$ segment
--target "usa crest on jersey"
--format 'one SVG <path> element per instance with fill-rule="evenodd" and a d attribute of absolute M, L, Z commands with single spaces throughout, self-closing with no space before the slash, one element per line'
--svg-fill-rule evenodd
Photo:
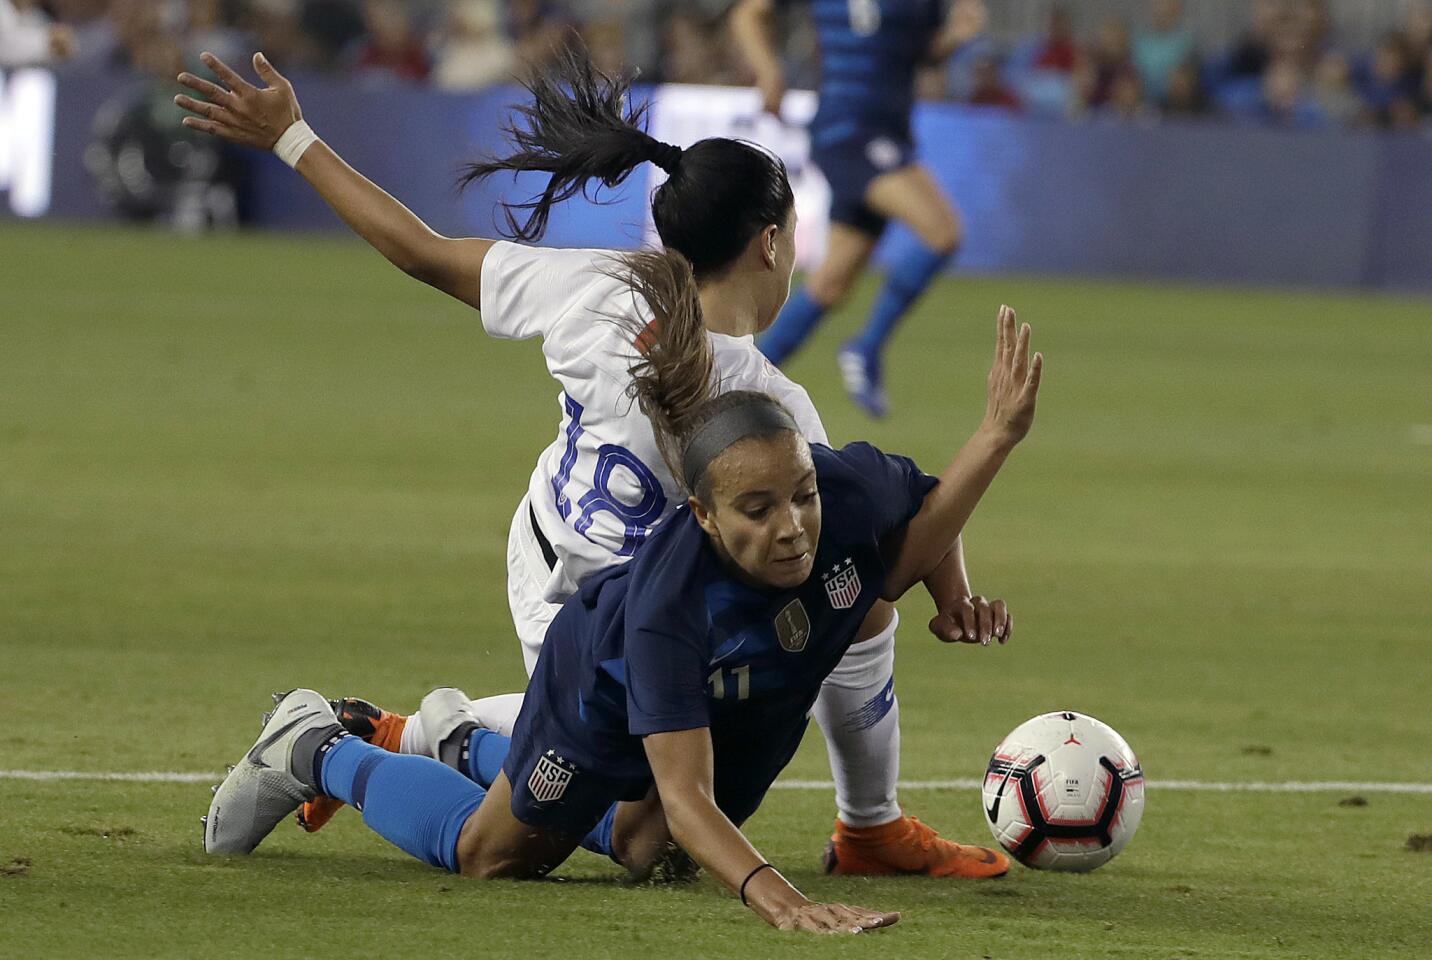
<path fill-rule="evenodd" d="M 575 765 L 550 749 L 540 757 L 527 784 L 529 790 L 537 802 L 548 802 L 560 799 L 569 784 L 577 772 Z"/>
<path fill-rule="evenodd" d="M 849 557 L 836 566 L 832 571 L 822 575 L 827 596 L 833 608 L 839 610 L 852 608 L 857 599 L 862 587 L 857 568 Z"/>

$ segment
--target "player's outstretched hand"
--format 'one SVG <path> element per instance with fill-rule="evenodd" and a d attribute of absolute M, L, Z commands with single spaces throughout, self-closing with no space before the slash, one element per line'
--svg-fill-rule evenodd
<path fill-rule="evenodd" d="M 980 643 L 987 646 L 995 639 L 1001 644 L 1008 642 L 1012 633 L 1013 619 L 1004 601 L 999 599 L 989 600 L 980 595 L 963 599 L 950 609 L 939 611 L 929 623 L 929 629 L 936 637 L 944 642 Z"/>
<path fill-rule="evenodd" d="M 207 98 L 203 101 L 182 94 L 175 97 L 175 104 L 195 115 L 184 117 L 184 125 L 235 143 L 263 150 L 272 150 L 281 135 L 294 123 L 302 119 L 302 113 L 291 84 L 259 52 L 253 56 L 253 67 L 266 86 L 257 88 L 212 53 L 204 52 L 200 58 L 222 81 L 222 86 L 186 72 L 179 75 L 178 82 Z"/>
<path fill-rule="evenodd" d="M 996 353 L 987 381 L 987 408 L 984 427 L 993 431 L 1011 447 L 1023 439 L 1032 427 L 1043 364 L 1042 354 L 1035 353 L 1031 361 L 1029 349 L 1031 330 L 1028 324 L 1017 325 L 1015 311 L 1007 306 L 1002 306 L 999 313 Z"/>
<path fill-rule="evenodd" d="M 778 928 L 784 930 L 796 930 L 820 933 L 853 934 L 889 927 L 900 919 L 899 912 L 879 912 L 857 907 L 850 907 L 843 904 L 807 902 L 776 923 Z"/>

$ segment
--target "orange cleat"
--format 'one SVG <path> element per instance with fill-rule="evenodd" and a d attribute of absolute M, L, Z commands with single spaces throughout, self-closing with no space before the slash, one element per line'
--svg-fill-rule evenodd
<path fill-rule="evenodd" d="M 386 711 L 365 700 L 357 698 L 343 698 L 329 701 L 339 721 L 347 731 L 373 745 L 392 752 L 400 752 L 402 733 L 406 724 L 407 716 Z M 319 794 L 315 799 L 306 802 L 298 809 L 297 822 L 307 832 L 317 832 L 345 805 L 342 801 Z"/>
<path fill-rule="evenodd" d="M 988 878 L 1001 876 L 1009 870 L 1010 861 L 1004 854 L 989 848 L 960 844 L 940 837 L 934 829 L 913 816 L 903 816 L 889 823 L 867 828 L 849 827 L 837 818 L 835 832 L 825 850 L 824 867 L 827 873 L 838 875 L 923 875 L 935 877 Z"/>

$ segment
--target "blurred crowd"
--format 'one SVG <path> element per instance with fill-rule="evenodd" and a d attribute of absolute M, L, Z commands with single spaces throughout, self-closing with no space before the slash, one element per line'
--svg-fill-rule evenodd
<path fill-rule="evenodd" d="M 102 64 L 171 76 L 206 48 L 236 62 L 256 48 L 289 72 L 340 72 L 363 84 L 426 84 L 446 90 L 472 90 L 503 82 L 545 62 L 562 38 L 575 31 L 583 37 L 598 65 L 612 72 L 635 67 L 648 82 L 747 84 L 751 79 L 724 26 L 729 0 L 0 0 L 0 62 L 21 60 Z M 1340 38 L 1325 0 L 1251 0 L 1246 28 L 1233 44 L 1211 49 L 1197 41 L 1180 0 L 1148 0 L 1138 23 L 1114 17 L 1094 22 L 1072 4 L 1053 5 L 1043 32 L 1015 39 L 984 32 L 920 80 L 922 96 L 1026 113 L 1140 123 L 1167 117 L 1206 118 L 1297 127 L 1348 125 L 1401 128 L 1432 122 L 1432 3 L 1409 6 L 1403 24 L 1367 45 Z M 792 86 L 813 86 L 819 78 L 814 33 L 801 4 L 791 4 L 784 28 Z M 983 0 L 956 0 L 967 8 L 983 8 Z"/>
<path fill-rule="evenodd" d="M 1001 45 L 987 34 L 970 43 L 943 73 L 933 94 L 1013 109 L 1147 123 L 1163 117 L 1211 118 L 1305 128 L 1345 125 L 1406 128 L 1432 121 L 1432 3 L 1410 4 L 1399 28 L 1385 32 L 1369 47 L 1340 38 L 1326 0 L 1251 0 L 1246 27 L 1231 45 L 1202 49 L 1187 22 L 1182 0 L 1148 0 L 1143 21 L 1132 24 L 1118 17 L 1103 18 L 1087 36 L 1075 30 L 1069 4 L 1053 5 L 1044 34 Z"/>

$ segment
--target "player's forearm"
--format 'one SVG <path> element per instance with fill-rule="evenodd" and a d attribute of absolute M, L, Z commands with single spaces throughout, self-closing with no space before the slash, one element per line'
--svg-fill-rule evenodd
<path fill-rule="evenodd" d="M 963 551 L 962 538 L 957 537 L 954 544 L 929 575 L 923 578 L 923 582 L 938 611 L 949 610 L 960 601 L 973 596 Z"/>
<path fill-rule="evenodd" d="M 745 0 L 732 11 L 730 18 L 730 29 L 739 49 L 758 80 L 783 76 L 783 71 L 772 35 L 772 16 L 767 0 Z"/>
<path fill-rule="evenodd" d="M 437 258 L 431 251 L 447 239 L 433 231 L 418 217 L 400 202 L 357 171 L 320 140 L 305 150 L 296 169 L 350 228 L 398 268 L 419 279 L 440 286 Z"/>
<path fill-rule="evenodd" d="M 671 834 L 676 843 L 711 875 L 739 896 L 743 882 L 751 878 L 745 892 L 747 904 L 761 917 L 774 925 L 780 925 L 781 918 L 808 900 L 774 869 L 763 869 L 752 878 L 752 871 L 767 862 L 741 832 L 720 810 L 710 796 L 701 791 L 687 787 L 662 792 L 662 802 Z"/>
<path fill-rule="evenodd" d="M 950 551 L 950 545 L 960 533 L 1015 445 L 1003 431 L 985 424 L 961 448 L 939 479 L 939 483 L 926 497 L 918 514 L 910 522 L 886 581 L 885 598 L 894 601 L 916 583 L 932 575 Z"/>

